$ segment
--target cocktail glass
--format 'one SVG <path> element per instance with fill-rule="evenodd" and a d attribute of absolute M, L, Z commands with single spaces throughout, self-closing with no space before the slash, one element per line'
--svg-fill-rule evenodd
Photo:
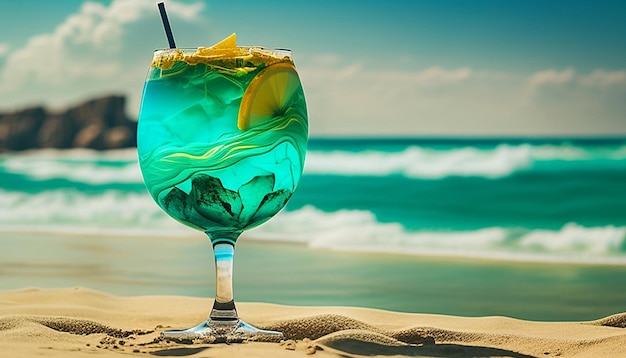
<path fill-rule="evenodd" d="M 257 329 L 239 319 L 234 300 L 232 283 L 233 257 L 237 240 L 243 231 L 262 224 L 280 211 L 291 197 L 301 177 L 305 158 L 308 133 L 308 122 L 304 93 L 289 50 L 254 47 L 237 47 L 234 34 L 213 47 L 188 49 L 165 49 L 155 51 L 144 87 L 138 123 L 138 157 L 144 181 L 153 199 L 171 217 L 183 224 L 205 232 L 213 245 L 216 273 L 216 288 L 214 304 L 207 320 L 190 329 L 163 332 L 162 337 L 172 340 L 214 342 L 232 342 L 250 339 L 281 339 L 282 333 Z"/>

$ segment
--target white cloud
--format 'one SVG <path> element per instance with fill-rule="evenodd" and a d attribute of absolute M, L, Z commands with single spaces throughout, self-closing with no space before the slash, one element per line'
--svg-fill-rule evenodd
<path fill-rule="evenodd" d="M 597 69 L 590 73 L 586 74 L 577 73 L 573 68 L 567 68 L 562 70 L 549 69 L 536 72 L 529 76 L 526 82 L 526 89 L 522 101 L 525 105 L 531 105 L 541 92 L 543 88 L 551 88 L 553 94 L 558 92 L 572 94 L 577 91 L 594 88 L 607 88 L 611 86 L 622 85 L 626 85 L 626 70 L 607 71 L 602 69 Z"/>
<path fill-rule="evenodd" d="M 341 61 L 341 57 L 339 55 L 330 53 L 321 53 L 323 54 L 318 54 L 313 57 L 312 60 L 314 64 L 321 65 L 335 65 Z"/>
<path fill-rule="evenodd" d="M 439 66 L 433 66 L 425 69 L 413 71 L 407 70 L 376 70 L 368 67 L 361 63 L 347 64 L 343 66 L 328 66 L 340 62 L 334 57 L 327 55 L 322 58 L 315 61 L 314 65 L 306 68 L 304 75 L 308 81 L 318 83 L 325 83 L 355 79 L 359 81 L 374 83 L 380 81 L 389 82 L 390 84 L 399 82 L 422 86 L 437 85 L 464 81 L 470 79 L 472 75 L 472 70 L 467 67 L 452 69 L 446 69 Z"/>
<path fill-rule="evenodd" d="M 168 13 L 176 14 L 184 20 L 190 21 L 198 19 L 198 15 L 203 9 L 205 5 L 201 2 L 191 3 L 192 4 L 180 3 L 171 1 L 167 3 L 167 9 Z"/>
<path fill-rule="evenodd" d="M 375 68 L 363 62 L 351 63 L 330 55 L 325 55 L 305 65 L 298 67 L 305 89 L 314 134 L 348 133 L 369 135 L 382 134 L 400 134 L 409 135 L 422 129 L 426 132 L 443 132 L 456 117 L 456 113 L 437 123 L 433 115 L 443 104 L 445 112 L 455 111 L 459 106 L 459 100 L 453 101 L 458 105 L 450 106 L 448 100 L 462 95 L 473 79 L 474 73 L 469 67 L 451 68 L 436 66 L 412 70 L 391 66 L 384 68 Z M 422 122 L 421 129 L 416 124 L 414 118 L 426 116 L 430 117 Z M 466 98 L 460 101 L 470 103 Z"/>
<path fill-rule="evenodd" d="M 0 58 L 1 58 L 8 54 L 9 50 L 10 50 L 10 46 L 8 44 L 4 43 L 0 43 Z"/>
<path fill-rule="evenodd" d="M 431 67 L 424 70 L 412 73 L 409 77 L 414 80 L 421 83 L 439 83 L 443 82 L 447 83 L 452 82 L 463 81 L 469 79 L 472 74 L 472 72 L 469 68 L 465 67 L 459 68 L 457 69 L 447 70 L 441 67 L 435 66 L 436 67 Z"/>
<path fill-rule="evenodd" d="M 548 69 L 527 74 L 478 70 L 468 67 L 448 68 L 436 65 L 418 69 L 415 62 L 401 66 L 376 67 L 364 60 L 353 62 L 327 55 L 298 67 L 305 89 L 311 122 L 311 132 L 315 135 L 535 135 L 571 135 L 624 133 L 623 124 L 616 128 L 618 119 L 626 108 L 626 103 L 618 103 L 615 99 L 626 94 L 621 87 L 610 93 L 596 90 L 598 85 L 609 86 L 624 83 L 622 71 L 609 72 L 600 70 L 580 75 L 574 68 Z"/>
<path fill-rule="evenodd" d="M 312 66 L 309 66 L 306 71 L 310 81 L 318 81 L 325 82 L 329 80 L 333 81 L 339 79 L 343 80 L 356 77 L 363 78 L 369 78 L 374 81 L 378 79 L 383 78 L 388 81 L 398 81 L 424 85 L 434 85 L 468 80 L 473 74 L 472 70 L 467 67 L 463 67 L 455 69 L 447 69 L 440 66 L 434 66 L 419 70 L 412 71 L 408 70 L 399 71 L 395 70 L 377 71 L 365 66 L 365 64 L 361 62 L 346 64 L 339 55 L 335 54 L 326 53 L 317 55 L 312 58 Z"/>
<path fill-rule="evenodd" d="M 572 68 L 568 68 L 563 70 L 549 69 L 536 72 L 529 76 L 527 83 L 530 87 L 538 87 L 548 85 L 554 85 L 575 84 L 585 86 L 609 86 L 613 85 L 626 84 L 626 70 L 607 71 L 602 69 L 597 69 L 588 74 L 579 74 Z"/>
<path fill-rule="evenodd" d="M 51 33 L 39 34 L 30 38 L 24 46 L 13 51 L 7 55 L 5 64 L 0 73 L 0 92 L 7 103 L 19 99 L 28 102 L 49 100 L 63 92 L 68 96 L 74 95 L 76 100 L 82 100 L 80 88 L 90 88 L 94 92 L 115 91 L 124 92 L 124 82 L 128 83 L 128 69 L 139 72 L 139 78 L 129 77 L 141 84 L 146 66 L 146 58 L 134 58 L 128 50 L 132 44 L 152 36 L 164 37 L 162 28 L 156 29 L 146 36 L 146 31 L 136 34 L 131 32 L 134 26 L 141 23 L 160 21 L 155 0 L 115 0 L 108 6 L 93 2 L 86 2 L 74 13 L 69 16 Z M 169 17 L 190 21 L 197 20 L 204 6 L 203 2 L 185 3 L 172 0 L 167 3 Z M 140 66 L 136 66 L 135 61 L 143 61 Z M 73 89 L 71 95 L 67 89 Z"/>
<path fill-rule="evenodd" d="M 533 86 L 533 87 L 551 84 L 562 84 L 570 82 L 574 79 L 575 73 L 572 68 L 568 68 L 561 71 L 556 70 L 552 69 L 537 72 L 531 75 L 528 81 L 529 85 Z"/>
<path fill-rule="evenodd" d="M 582 76 L 577 80 L 581 85 L 588 86 L 592 86 L 601 87 L 615 85 L 622 85 L 626 84 L 626 71 L 623 70 L 619 71 L 612 71 L 596 70 L 589 74 L 590 75 Z"/>

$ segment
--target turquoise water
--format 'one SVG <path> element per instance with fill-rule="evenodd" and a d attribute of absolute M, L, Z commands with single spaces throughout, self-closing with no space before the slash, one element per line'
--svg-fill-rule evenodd
<path fill-rule="evenodd" d="M 238 300 L 310 305 L 315 304 L 367 306 L 404 311 L 472 315 L 507 315 L 520 318 L 555 320 L 591 319 L 626 310 L 626 174 L 626 139 L 458 140 L 407 139 L 399 140 L 311 140 L 309 144 L 306 166 L 299 186 L 285 210 L 261 226 L 243 234 L 235 258 L 235 295 Z M 143 185 L 134 150 L 105 152 L 75 151 L 40 151 L 0 156 L 0 239 L 3 245 L 0 290 L 27 286 L 58 287 L 81 285 L 119 294 L 180 294 L 211 297 L 213 293 L 211 246 L 203 234 L 176 223 L 157 207 Z"/>

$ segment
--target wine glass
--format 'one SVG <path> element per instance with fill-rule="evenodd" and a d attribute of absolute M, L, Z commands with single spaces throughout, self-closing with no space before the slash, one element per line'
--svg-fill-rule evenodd
<path fill-rule="evenodd" d="M 303 90 L 289 50 L 235 46 L 234 34 L 219 44 L 206 48 L 156 50 L 145 83 L 139 116 L 137 142 L 139 161 L 145 184 L 156 203 L 170 216 L 181 223 L 206 233 L 212 242 L 216 271 L 216 288 L 214 304 L 207 320 L 190 329 L 163 332 L 162 337 L 172 340 L 214 342 L 233 342 L 251 339 L 275 340 L 282 338 L 282 333 L 257 329 L 239 319 L 234 301 L 232 283 L 233 257 L 237 240 L 241 233 L 268 220 L 284 207 L 296 188 L 303 170 L 308 134 L 308 118 Z"/>

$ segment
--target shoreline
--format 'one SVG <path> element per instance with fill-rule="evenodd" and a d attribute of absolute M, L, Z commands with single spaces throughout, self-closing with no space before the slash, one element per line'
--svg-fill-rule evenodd
<path fill-rule="evenodd" d="M 579 257 L 571 259 L 566 257 L 556 257 L 547 255 L 533 254 L 522 255 L 505 252 L 488 255 L 476 253 L 469 254 L 451 250 L 403 250 L 401 249 L 378 252 L 376 248 L 369 249 L 359 248 L 325 247 L 309 246 L 306 242 L 275 239 L 244 233 L 237 242 L 245 241 L 246 245 L 271 245 L 304 248 L 313 252 L 361 255 L 372 255 L 378 257 L 408 257 L 417 259 L 458 262 L 511 265 L 520 264 L 554 266 L 577 266 L 626 268 L 626 257 L 620 256 L 590 259 Z M 166 230 L 153 233 L 144 233 L 140 231 L 108 230 L 79 228 L 59 230 L 52 226 L 44 226 L 36 228 L 25 226 L 6 227 L 0 227 L 0 233 L 5 233 L 9 235 L 42 235 L 59 238 L 65 237 L 102 239 L 113 240 L 135 239 L 142 240 L 180 240 L 191 242 L 205 240 L 210 248 L 210 242 L 205 235 L 194 230 L 184 231 L 177 226 L 170 232 Z"/>
<path fill-rule="evenodd" d="M 592 320 L 626 310 L 626 289 L 623 284 L 626 273 L 626 266 L 605 266 L 528 263 L 386 254 L 341 252 L 308 248 L 298 243 L 280 244 L 243 239 L 235 252 L 234 287 L 236 302 L 262 302 L 301 306 L 345 306 L 368 307 L 393 311 L 472 316 L 489 316 L 498 315 L 530 320 L 553 321 L 569 321 Z M 0 243 L 5 249 L 0 253 L 3 275 L 0 279 L 0 291 L 32 287 L 47 289 L 81 286 L 120 296 L 175 295 L 195 297 L 207 300 L 214 296 L 215 278 L 212 249 L 209 240 L 201 236 L 171 240 L 159 238 L 133 238 L 101 236 L 102 240 L 80 236 L 34 234 L 0 238 Z"/>
<path fill-rule="evenodd" d="M 207 316 L 212 302 L 194 297 L 172 296 L 143 296 L 119 297 L 84 288 L 75 287 L 55 290 L 27 289 L 0 292 L 0 350 L 13 352 L 17 355 L 44 354 L 51 357 L 77 356 L 92 356 L 95 352 L 105 357 L 127 354 L 177 355 L 223 357 L 232 356 L 289 357 L 314 355 L 322 357 L 389 355 L 408 356 L 490 356 L 535 357 L 544 356 L 577 357 L 620 356 L 626 343 L 626 313 L 596 321 L 576 322 L 539 322 L 502 317 L 473 317 L 395 312 L 368 308 L 316 306 L 291 306 L 261 303 L 237 303 L 240 317 L 250 323 L 263 328 L 282 330 L 285 335 L 285 343 L 248 342 L 241 344 L 180 344 L 156 340 L 160 331 L 171 328 L 178 329 L 195 325 Z"/>
<path fill-rule="evenodd" d="M 306 241 L 294 241 L 275 239 L 262 235 L 257 235 L 244 232 L 240 238 L 252 244 L 288 245 L 305 248 L 313 251 L 360 255 L 370 255 L 378 257 L 387 257 L 391 258 L 400 257 L 406 257 L 426 260 L 430 260 L 458 262 L 511 265 L 518 264 L 522 265 L 571 266 L 614 267 L 626 267 L 626 256 L 616 256 L 608 260 L 602 258 L 592 259 L 584 259 L 578 256 L 578 260 L 568 260 L 568 258 L 563 258 L 539 254 L 535 255 L 530 254 L 526 255 L 513 254 L 508 252 L 503 252 L 498 255 L 483 255 L 476 253 L 470 254 L 449 250 L 404 250 L 398 247 L 396 250 L 380 251 L 376 248 L 369 249 L 363 248 L 321 247 L 310 246 Z"/>

